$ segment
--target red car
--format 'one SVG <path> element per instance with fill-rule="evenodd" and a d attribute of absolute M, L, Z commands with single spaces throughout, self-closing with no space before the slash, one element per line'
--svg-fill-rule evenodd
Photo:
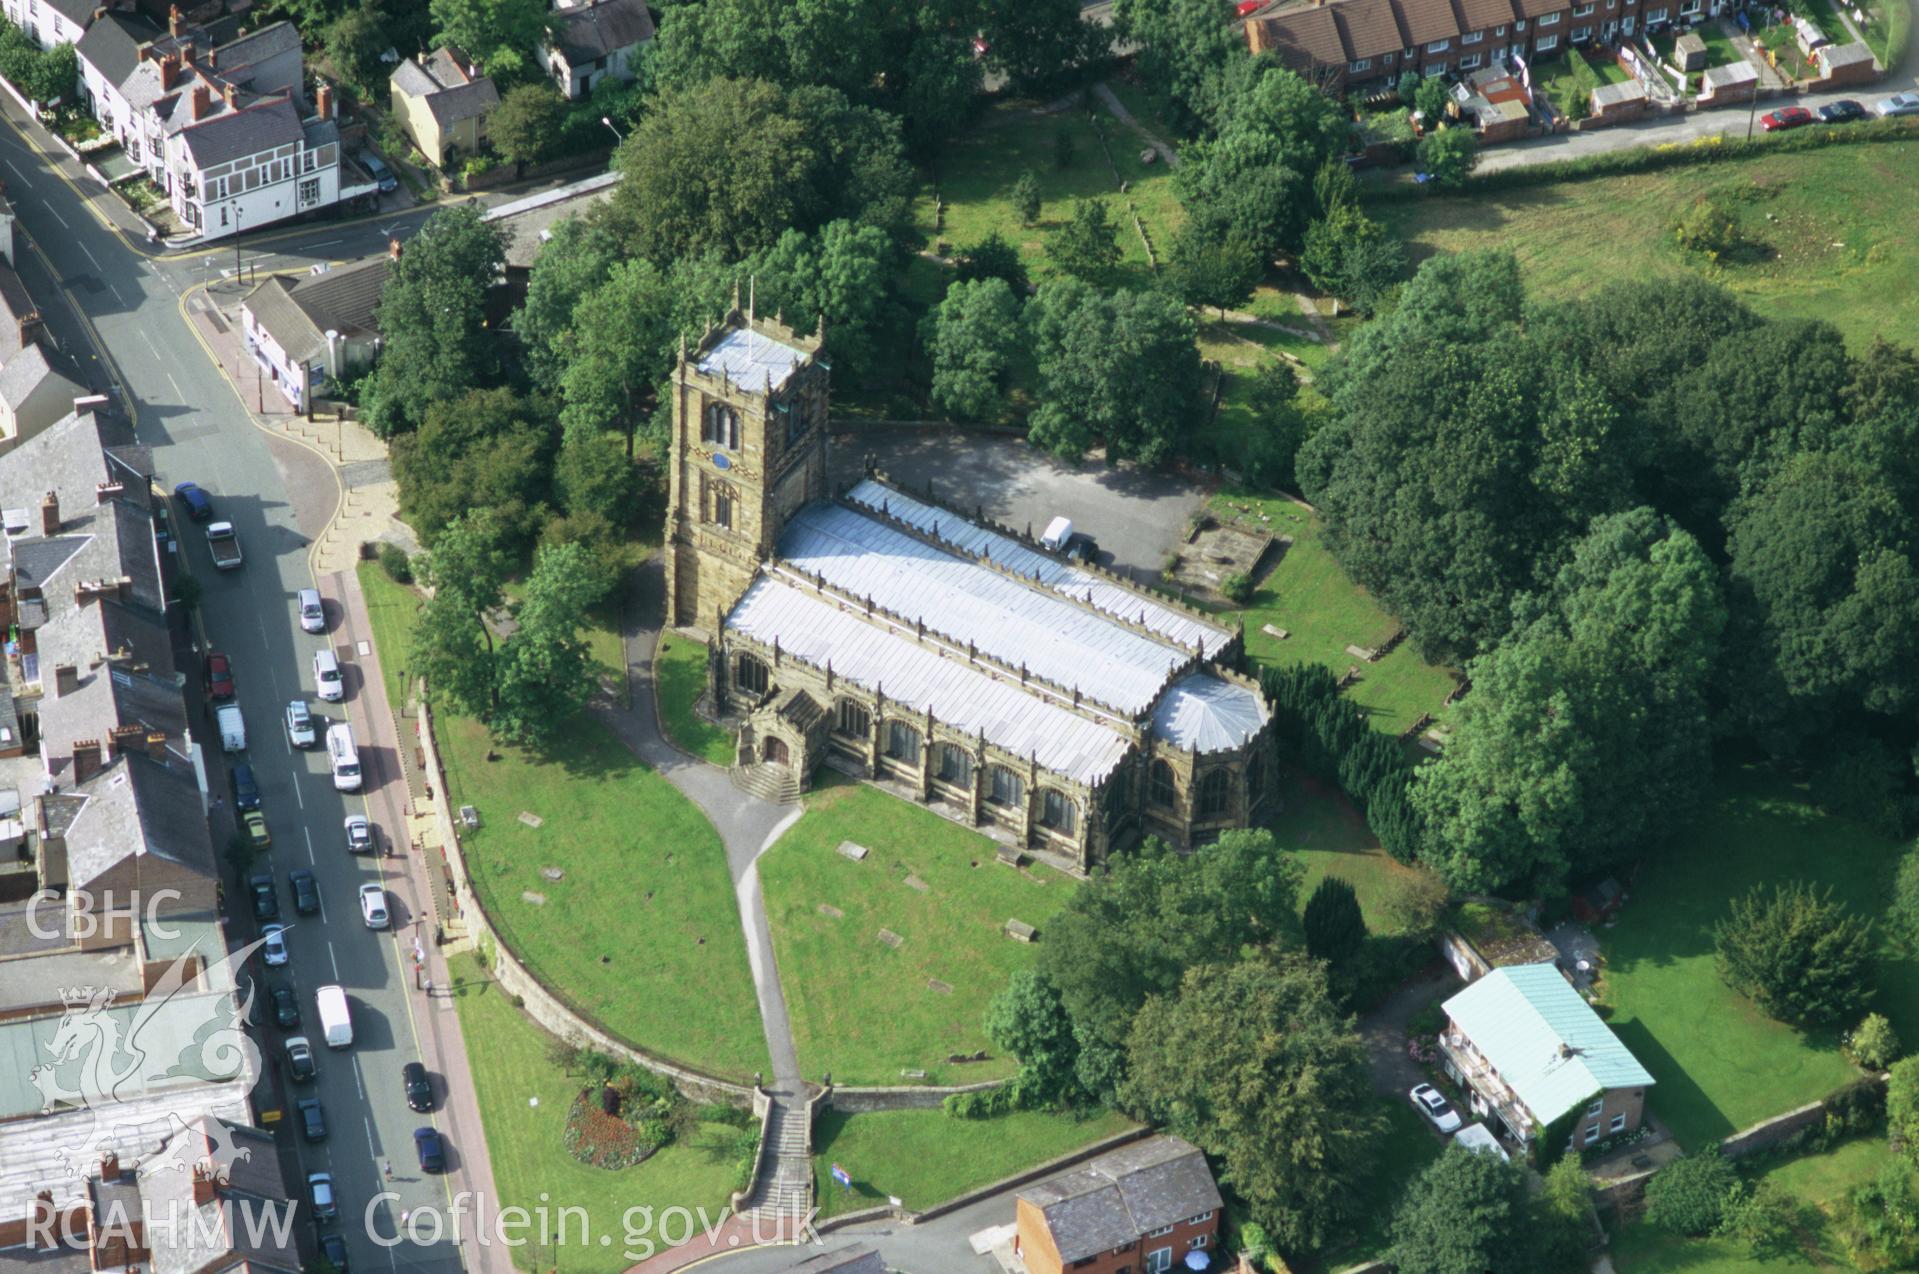
<path fill-rule="evenodd" d="M 1812 112 L 1805 107 L 1789 107 L 1767 113 L 1760 118 L 1761 128 L 1767 132 L 1787 130 L 1812 123 L 1814 119 Z"/>
<path fill-rule="evenodd" d="M 205 656 L 205 678 L 207 693 L 213 700 L 223 700 L 232 698 L 235 692 L 232 669 L 229 658 L 223 653 L 215 651 Z"/>
<path fill-rule="evenodd" d="M 1237 16 L 1246 17 L 1263 7 L 1269 0 L 1239 0 L 1235 7 Z"/>

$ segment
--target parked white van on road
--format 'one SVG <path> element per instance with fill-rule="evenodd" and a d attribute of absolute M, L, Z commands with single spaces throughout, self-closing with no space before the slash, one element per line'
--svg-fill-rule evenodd
<path fill-rule="evenodd" d="M 361 766 L 350 725 L 343 723 L 336 723 L 328 728 L 326 736 L 327 750 L 334 786 L 339 791 L 358 791 L 362 785 Z"/>
<path fill-rule="evenodd" d="M 331 1048 L 340 1049 L 351 1046 L 354 1038 L 348 1003 L 343 987 L 335 983 L 319 987 L 315 993 L 325 1043 Z"/>

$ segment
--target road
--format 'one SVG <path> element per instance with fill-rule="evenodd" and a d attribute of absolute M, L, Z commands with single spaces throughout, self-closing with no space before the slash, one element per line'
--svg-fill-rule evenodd
<path fill-rule="evenodd" d="M 311 652 L 343 639 L 339 607 L 329 607 L 329 633 L 302 633 L 292 606 L 296 589 L 313 586 L 307 547 L 331 516 L 339 484 L 322 458 L 256 428 L 187 325 L 182 297 L 233 260 L 231 247 L 206 255 L 153 256 L 113 229 L 31 142 L 11 104 L 0 137 L 0 163 L 24 242 L 15 258 L 57 341 L 93 389 L 118 392 L 165 485 L 192 479 L 213 494 L 220 516 L 235 523 L 247 558 L 238 572 L 213 572 L 199 528 L 182 525 L 183 548 L 204 589 L 201 613 L 209 643 L 230 654 L 274 844 L 270 855 L 294 957 L 288 972 L 301 997 L 304 1033 L 320 1046 L 314 988 L 335 981 L 347 988 L 354 1016 L 355 1045 L 338 1053 L 321 1048 L 317 1084 L 331 1134 L 324 1143 L 299 1147 L 304 1169 L 334 1174 L 352 1268 L 362 1274 L 385 1270 L 440 1274 L 462 1269 L 461 1251 L 449 1241 L 381 1247 L 360 1223 L 365 1208 L 384 1189 L 395 1196 L 370 1214 L 374 1230 L 391 1236 L 399 1211 L 434 1205 L 443 1212 L 462 1181 L 463 1155 L 486 1156 L 479 1134 L 450 1146 L 451 1173 L 439 1179 L 418 1172 L 413 1129 L 445 1118 L 408 1111 L 399 1085 L 402 1063 L 420 1057 L 420 1015 L 436 1011 L 411 985 L 412 904 L 405 888 L 391 889 L 396 927 L 385 934 L 368 930 L 359 916 L 356 893 L 363 881 L 397 880 L 405 859 L 356 858 L 345 853 L 342 826 L 348 812 L 368 812 L 387 831 L 394 822 L 398 761 L 368 746 L 368 771 L 385 782 L 360 795 L 335 792 L 322 753 L 294 751 L 279 724 L 288 700 L 309 693 Z M 263 270 L 376 251 L 389 234 L 408 235 L 427 214 L 418 211 L 386 224 L 312 226 L 240 249 Z M 293 867 L 311 867 L 319 880 L 325 911 L 321 917 L 294 917 L 284 878 Z M 315 706 L 334 721 L 352 713 L 359 738 L 369 740 L 355 657 L 347 665 L 348 703 Z M 243 895 L 228 885 L 235 943 L 252 924 Z M 260 1031 L 261 1054 L 280 1064 L 282 1032 Z M 436 1112 L 443 1110 L 444 1090 L 436 1073 Z M 393 1180 L 383 1181 L 382 1158 L 393 1163 Z M 225 845 L 226 832 L 216 820 L 215 844 Z"/>

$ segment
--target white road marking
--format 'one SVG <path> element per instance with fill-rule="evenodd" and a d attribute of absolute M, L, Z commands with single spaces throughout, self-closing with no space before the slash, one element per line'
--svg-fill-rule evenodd
<path fill-rule="evenodd" d="M 94 266 L 97 271 L 103 269 L 97 259 L 83 241 L 76 241 L 76 243 Z"/>
<path fill-rule="evenodd" d="M 311 841 L 310 829 L 303 828 L 303 835 L 305 839 L 310 864 L 317 866 L 317 861 Z M 298 793 L 298 787 L 296 783 L 296 797 Z"/>
<path fill-rule="evenodd" d="M 296 799 L 296 803 L 303 811 L 304 807 L 303 797 L 299 783 L 296 781 L 294 788 Z M 293 751 L 289 743 L 289 752 Z M 309 850 L 311 849 L 310 844 L 310 833 L 309 836 Z"/>
<path fill-rule="evenodd" d="M 183 404 L 187 401 L 184 393 L 171 373 L 167 372 L 167 378 L 175 393 L 177 399 Z"/>
<path fill-rule="evenodd" d="M 306 246 L 314 248 L 337 245 L 344 242 L 344 239 L 334 239 L 336 240 L 320 241 Z"/>
<path fill-rule="evenodd" d="M 14 173 L 16 177 L 22 177 L 24 180 L 24 175 L 18 167 L 10 160 L 1 160 L 10 172 Z"/>
<path fill-rule="evenodd" d="M 335 979 L 338 980 L 340 976 L 337 963 L 337 955 L 330 940 L 328 942 L 329 957 Z"/>
<path fill-rule="evenodd" d="M 61 225 L 63 229 L 71 229 L 68 224 L 52 205 L 49 203 L 45 205 L 47 213 L 51 216 Z"/>
<path fill-rule="evenodd" d="M 136 329 L 140 334 L 144 343 L 146 343 L 157 361 L 165 362 L 156 346 L 146 331 L 144 327 Z"/>
<path fill-rule="evenodd" d="M 362 1079 L 359 1058 L 357 1054 L 353 1058 L 352 1064 L 356 1085 L 356 1089 L 362 1102 L 365 1102 L 365 1091 Z M 370 1121 L 368 1121 L 369 1142 L 369 1150 L 373 1143 Z"/>

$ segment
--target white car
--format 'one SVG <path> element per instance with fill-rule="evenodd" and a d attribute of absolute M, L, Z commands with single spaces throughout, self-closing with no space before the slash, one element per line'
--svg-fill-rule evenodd
<path fill-rule="evenodd" d="M 338 702 L 344 699 L 344 686 L 338 661 L 332 651 L 320 650 L 313 654 L 312 665 L 316 696 L 324 702 Z"/>
<path fill-rule="evenodd" d="M 305 699 L 296 699 L 288 703 L 285 714 L 285 727 L 289 743 L 295 748 L 310 748 L 317 744 L 317 734 L 313 718 Z"/>
<path fill-rule="evenodd" d="M 346 817 L 344 826 L 348 851 L 356 854 L 373 852 L 376 847 L 372 825 L 365 815 L 354 814 Z"/>
<path fill-rule="evenodd" d="M 1420 1084 L 1411 1089 L 1409 1095 L 1416 1108 L 1442 1134 L 1453 1134 L 1462 1127 L 1462 1120 L 1440 1093 L 1429 1084 Z"/>
<path fill-rule="evenodd" d="M 361 908 L 367 928 L 378 930 L 386 929 L 390 923 L 384 887 L 376 882 L 361 885 L 359 893 Z"/>
<path fill-rule="evenodd" d="M 264 939 L 263 956 L 265 964 L 270 967 L 286 966 L 289 962 L 290 955 L 284 936 L 287 927 L 279 924 L 270 924 L 263 927 L 262 934 Z"/>
<path fill-rule="evenodd" d="M 1885 117 L 1919 115 L 1919 92 L 1906 91 L 1875 102 L 1872 109 L 1878 116 Z"/>

